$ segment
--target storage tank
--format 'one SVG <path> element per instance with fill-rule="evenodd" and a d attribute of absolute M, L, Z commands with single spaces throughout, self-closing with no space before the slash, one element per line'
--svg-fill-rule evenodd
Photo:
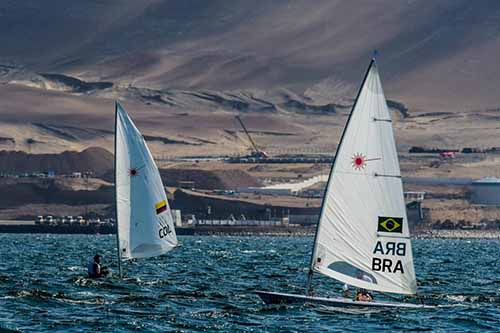
<path fill-rule="evenodd" d="M 486 177 L 471 183 L 471 202 L 476 204 L 491 205 L 500 205 L 500 179 L 493 177 Z"/>

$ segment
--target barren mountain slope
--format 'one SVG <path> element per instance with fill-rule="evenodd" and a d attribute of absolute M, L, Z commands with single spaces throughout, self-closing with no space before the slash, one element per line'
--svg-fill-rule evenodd
<path fill-rule="evenodd" d="M 380 0 L 337 1 L 333 0 L 297 1 L 148 0 L 140 1 L 94 0 L 65 1 L 5 0 L 0 3 L 0 128 L 0 149 L 40 152 L 58 152 L 96 146 L 112 149 L 113 99 L 121 99 L 149 141 L 155 154 L 171 155 L 233 154 L 246 152 L 249 145 L 233 115 L 240 112 L 259 145 L 276 154 L 292 151 L 333 151 L 373 50 L 378 49 L 381 76 L 390 105 L 399 111 L 394 115 L 397 140 L 401 150 L 413 145 L 458 147 L 469 146 L 496 146 L 500 85 L 496 56 L 500 48 L 500 2 L 485 0 L 398 1 Z"/>
<path fill-rule="evenodd" d="M 422 1 L 361 0 L 355 1 L 308 0 L 296 1 L 206 1 L 200 0 L 178 1 L 169 0 L 121 1 L 71 1 L 53 0 L 49 2 L 7 0 L 0 3 L 0 27 L 4 33 L 0 37 L 1 61 L 23 65 L 39 72 L 63 72 L 91 79 L 131 82 L 139 86 L 156 87 L 228 89 L 290 87 L 300 92 L 325 79 L 356 86 L 359 81 L 360 68 L 364 68 L 373 49 L 378 49 L 388 93 L 413 107 L 473 108 L 478 109 L 497 106 L 499 72 L 495 57 L 500 47 L 500 2 L 491 0 L 472 1 L 462 0 Z"/>

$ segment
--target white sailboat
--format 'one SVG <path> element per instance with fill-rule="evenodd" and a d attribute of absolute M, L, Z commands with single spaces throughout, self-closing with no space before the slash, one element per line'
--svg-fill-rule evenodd
<path fill-rule="evenodd" d="M 115 108 L 115 177 L 117 232 L 117 247 L 120 276 L 122 278 L 121 261 L 129 259 L 154 257 L 167 253 L 177 245 L 177 240 L 173 220 L 164 187 L 157 167 L 143 137 L 121 105 L 116 101 Z"/>
<path fill-rule="evenodd" d="M 314 273 L 319 273 L 355 287 L 382 292 L 410 295 L 416 294 L 416 281 L 409 230 L 404 199 L 398 159 L 389 110 L 386 103 L 375 59 L 372 59 L 343 132 L 331 169 L 322 204 L 320 217 L 316 232 L 307 283 L 306 295 L 299 295 L 258 291 L 257 293 L 266 303 L 287 302 L 310 302 L 341 306 L 424 307 L 426 306 L 404 303 L 366 301 L 356 301 L 346 298 L 325 298 L 312 296 L 312 279 Z"/>

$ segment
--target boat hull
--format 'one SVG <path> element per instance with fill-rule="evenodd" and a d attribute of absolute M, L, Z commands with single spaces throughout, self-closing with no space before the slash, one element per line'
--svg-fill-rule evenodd
<path fill-rule="evenodd" d="M 366 307 L 389 308 L 423 309 L 424 308 L 434 308 L 434 306 L 420 304 L 404 303 L 377 301 L 372 301 L 368 302 L 360 301 L 355 301 L 351 299 L 338 297 L 332 298 L 310 296 L 294 294 L 280 293 L 276 292 L 256 291 L 256 294 L 267 304 L 282 304 L 305 303 L 319 304 L 336 307 Z"/>

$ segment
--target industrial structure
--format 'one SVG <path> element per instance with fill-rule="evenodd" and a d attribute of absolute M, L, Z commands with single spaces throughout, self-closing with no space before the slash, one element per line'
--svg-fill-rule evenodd
<path fill-rule="evenodd" d="M 239 115 L 237 115 L 236 118 L 243 129 L 248 138 L 250 143 L 251 143 L 252 153 L 251 151 L 250 157 L 262 159 L 268 158 L 269 156 L 266 152 L 260 149 L 252 138 L 250 134 Z"/>
<path fill-rule="evenodd" d="M 471 202 L 476 204 L 489 205 L 500 205 L 500 179 L 493 177 L 486 177 L 479 180 L 475 181 L 470 184 L 471 192 Z"/>

